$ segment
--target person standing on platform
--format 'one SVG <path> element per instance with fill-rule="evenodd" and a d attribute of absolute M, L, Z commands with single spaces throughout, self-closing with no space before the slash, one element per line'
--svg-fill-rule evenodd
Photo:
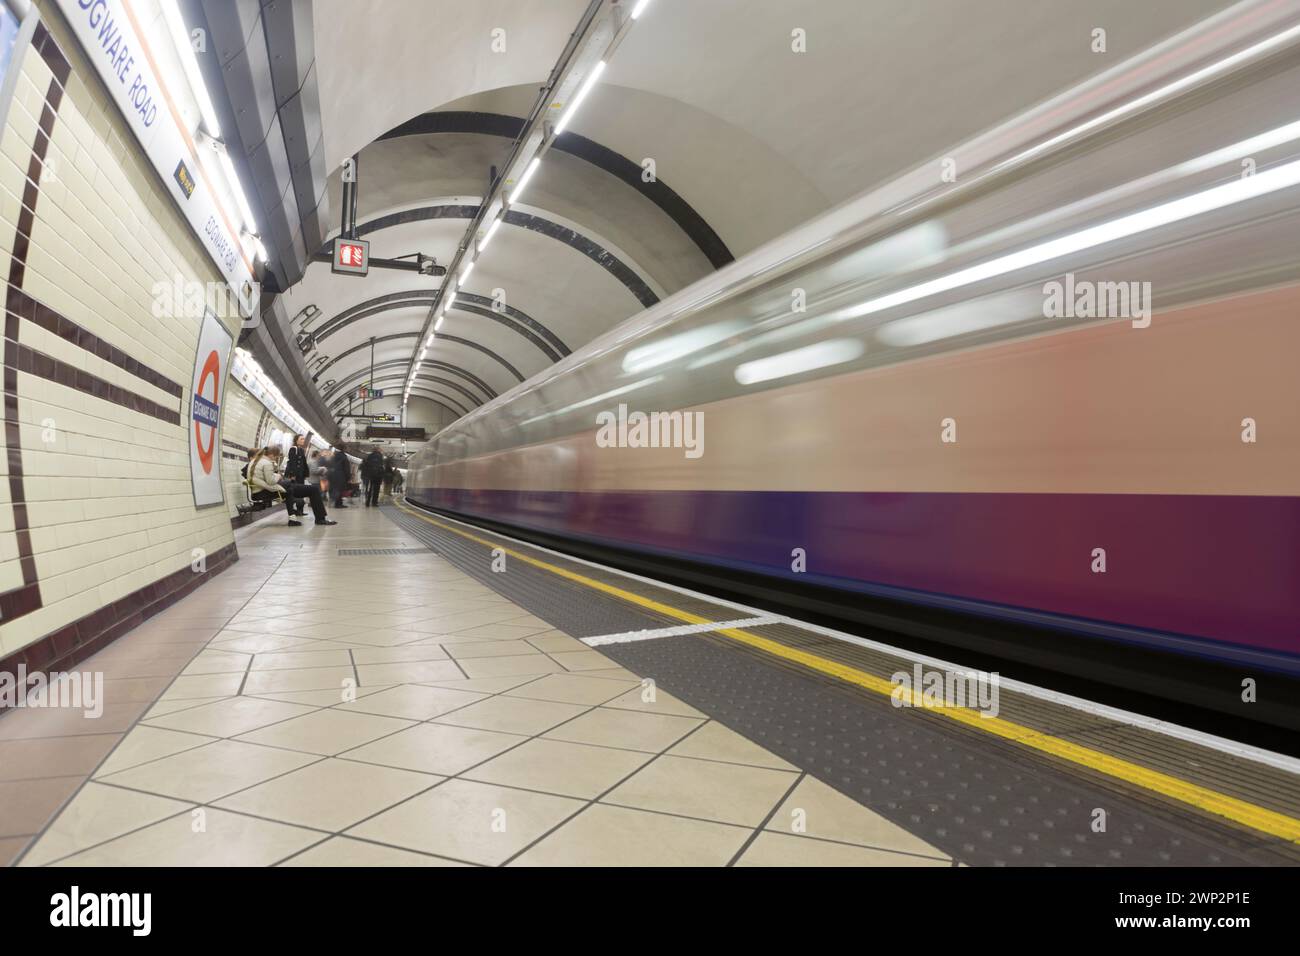
<path fill-rule="evenodd" d="M 363 461 L 361 468 L 362 478 L 366 485 L 366 507 L 377 506 L 384 473 L 384 458 L 382 452 L 378 446 L 374 446 L 372 450 Z"/>
<path fill-rule="evenodd" d="M 348 490 L 351 478 L 351 469 L 349 460 L 345 450 L 335 447 L 331 460 L 329 475 L 330 486 L 333 499 L 333 503 L 336 508 L 346 508 L 344 497 Z"/>
<path fill-rule="evenodd" d="M 289 448 L 285 468 L 285 477 L 294 483 L 299 484 L 307 483 L 309 475 L 306 453 L 306 436 L 300 434 L 295 437 L 293 445 Z M 300 498 L 295 500 L 297 516 L 304 516 L 306 501 Z"/>

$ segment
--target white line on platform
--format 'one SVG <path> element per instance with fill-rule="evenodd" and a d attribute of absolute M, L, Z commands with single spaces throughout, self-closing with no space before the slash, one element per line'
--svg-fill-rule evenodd
<path fill-rule="evenodd" d="M 592 647 L 618 643 L 625 643 L 677 636 L 682 636 L 734 628 L 749 628 L 782 623 L 780 619 L 772 617 L 752 617 L 743 619 L 692 625 L 683 625 L 654 629 L 625 632 L 581 638 L 582 642 Z"/>

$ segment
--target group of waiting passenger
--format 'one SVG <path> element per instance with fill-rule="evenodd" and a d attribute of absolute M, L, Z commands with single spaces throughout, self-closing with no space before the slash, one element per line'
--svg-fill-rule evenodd
<path fill-rule="evenodd" d="M 304 516 L 306 507 L 310 503 L 317 526 L 337 524 L 328 518 L 325 506 L 326 495 L 330 497 L 335 508 L 347 508 L 346 498 L 356 489 L 351 461 L 342 449 L 308 449 L 306 435 L 297 435 L 286 457 L 277 446 L 249 449 L 249 460 L 242 471 L 254 500 L 272 503 L 282 497 L 288 511 L 288 526 L 302 526 L 295 518 Z M 376 445 L 361 463 L 361 478 L 365 488 L 366 506 L 377 505 L 381 489 L 385 494 L 400 491 L 402 478 L 391 457 L 387 459 Z"/>

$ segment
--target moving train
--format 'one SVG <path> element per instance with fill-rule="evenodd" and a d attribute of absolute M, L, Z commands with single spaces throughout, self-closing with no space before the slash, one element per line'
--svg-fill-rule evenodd
<path fill-rule="evenodd" d="M 438 433 L 414 460 L 407 498 L 417 505 L 642 569 L 674 569 L 676 579 L 727 582 L 729 594 L 781 593 L 790 603 L 1020 660 L 1178 696 L 1182 661 L 1211 662 L 1210 690 L 1198 683 L 1199 703 L 1240 711 L 1242 679 L 1300 676 L 1300 4 L 1262 1 L 1239 5 L 832 210 L 638 315 Z M 1100 648 L 1129 648 L 1124 665 L 1108 664 Z"/>

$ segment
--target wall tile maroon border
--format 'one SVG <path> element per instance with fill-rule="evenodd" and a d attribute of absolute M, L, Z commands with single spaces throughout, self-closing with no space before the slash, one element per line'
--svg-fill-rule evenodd
<path fill-rule="evenodd" d="M 8 310 L 140 379 L 177 398 L 183 395 L 183 387 L 150 368 L 76 323 L 31 297 L 21 289 L 11 286 L 8 292 L 6 306 Z M 20 233 L 22 228 L 22 218 L 30 215 L 25 208 L 20 217 Z"/>
<path fill-rule="evenodd" d="M 208 556 L 206 570 L 195 573 L 189 566 L 174 572 L 49 634 L 19 651 L 0 660 L 0 672 L 16 676 L 20 664 L 24 665 L 28 674 L 58 670 L 66 671 L 151 617 L 166 609 L 238 560 L 237 547 L 232 543 Z M 1 717 L 6 708 L 0 708 Z"/>

